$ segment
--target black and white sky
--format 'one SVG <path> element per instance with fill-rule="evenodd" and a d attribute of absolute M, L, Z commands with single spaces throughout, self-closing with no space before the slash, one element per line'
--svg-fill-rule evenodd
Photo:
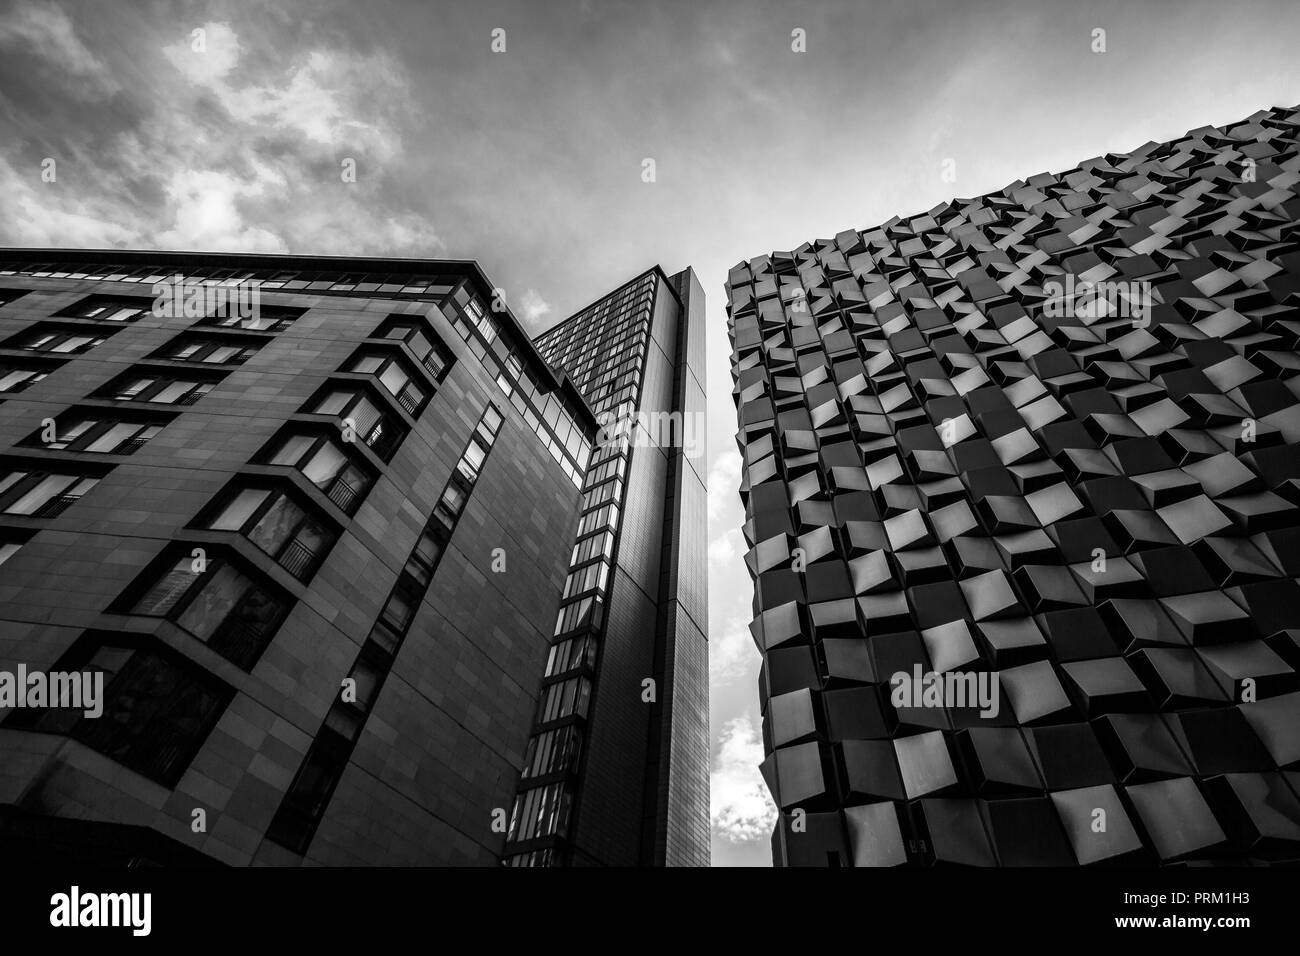
<path fill-rule="evenodd" d="M 1259 108 L 1300 104 L 1300 5 L 1294 0 L 1007 0 L 858 0 L 439 0 L 253 0 L 108 2 L 0 0 L 0 246 L 106 247 L 477 258 L 530 329 L 539 331 L 658 261 L 669 273 L 692 264 L 708 295 L 713 853 L 717 865 L 767 865 L 772 808 L 755 767 L 762 753 L 738 485 L 722 283 L 736 261 L 1001 188 L 1017 179 L 1245 117 Z M 655 181 L 643 181 L 645 159 L 654 159 Z M 355 183 L 340 175 L 346 160 L 355 162 Z"/>

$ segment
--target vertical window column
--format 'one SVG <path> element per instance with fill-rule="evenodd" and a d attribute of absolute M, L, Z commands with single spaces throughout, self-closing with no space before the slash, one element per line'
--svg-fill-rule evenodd
<path fill-rule="evenodd" d="M 395 659 L 499 431 L 503 418 L 495 406 L 489 404 L 470 438 L 428 522 L 399 575 L 395 585 L 324 720 L 267 833 L 267 838 L 300 854 L 307 849 Z"/>

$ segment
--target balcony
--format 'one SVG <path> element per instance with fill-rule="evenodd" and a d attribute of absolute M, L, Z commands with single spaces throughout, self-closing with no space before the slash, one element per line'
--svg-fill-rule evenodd
<path fill-rule="evenodd" d="M 309 578 L 315 566 L 318 556 L 316 552 L 302 544 L 299 540 L 295 539 L 287 543 L 278 556 L 277 561 L 282 567 L 296 578 L 304 581 Z"/>

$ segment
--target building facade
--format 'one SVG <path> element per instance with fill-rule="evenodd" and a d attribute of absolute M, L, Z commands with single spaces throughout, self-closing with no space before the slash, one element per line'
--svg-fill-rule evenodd
<path fill-rule="evenodd" d="M 1002 191 L 743 262 L 729 272 L 729 328 L 743 470 L 747 564 L 755 582 L 753 636 L 760 652 L 766 780 L 780 811 L 772 843 L 777 865 L 1045 865 L 1292 861 L 1300 857 L 1300 354 L 1300 111 L 1280 109 L 1014 183 Z"/>
<path fill-rule="evenodd" d="M 612 574 L 568 573 L 599 519 L 589 516 L 589 469 L 602 453 L 599 421 L 571 378 L 552 369 L 473 262 L 59 250 L 2 250 L 0 254 L 0 808 L 0 845 L 17 857 L 124 864 L 497 865 L 526 810 L 562 844 L 581 817 L 581 778 L 641 801 L 653 774 L 606 783 L 578 745 L 574 762 L 548 779 L 571 787 L 574 807 L 516 803 L 535 722 L 578 721 L 578 695 L 555 691 L 547 661 L 556 659 L 564 601 L 587 599 L 620 575 L 623 555 L 602 555 Z M 6 701 L 3 679 L 36 675 L 103 675 L 97 713 L 35 694 Z M 625 559 L 641 561 L 657 539 L 629 542 Z M 584 671 L 598 687 L 602 656 L 594 653 Z M 589 713 L 589 734 L 601 733 L 600 709 Z M 676 288 L 664 310 L 685 313 Z"/>
<path fill-rule="evenodd" d="M 567 588 L 554 633 L 559 644 L 547 671 L 550 693 L 573 686 L 588 706 L 579 719 L 554 725 L 547 711 L 540 712 L 515 810 L 531 821 L 533 805 L 572 804 L 574 819 L 565 838 L 510 825 L 509 865 L 709 865 L 706 489 L 704 472 L 703 292 L 691 269 L 670 277 L 655 268 L 572 316 L 536 339 L 543 357 L 569 377 L 590 403 L 600 426 L 598 446 L 586 473 L 580 527 L 570 578 L 582 588 Z M 578 774 L 568 782 L 553 775 L 566 760 Z M 582 755 L 571 753 L 584 740 Z"/>

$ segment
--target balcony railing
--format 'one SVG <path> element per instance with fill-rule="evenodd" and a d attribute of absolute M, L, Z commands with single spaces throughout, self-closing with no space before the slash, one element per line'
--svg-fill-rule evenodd
<path fill-rule="evenodd" d="M 231 614 L 207 642 L 212 649 L 240 667 L 247 669 L 260 655 L 267 638 L 267 629 Z"/>
<path fill-rule="evenodd" d="M 351 514 L 359 497 L 359 492 L 343 478 L 336 478 L 329 486 L 326 494 L 328 498 L 346 513 Z"/>
<path fill-rule="evenodd" d="M 44 518 L 54 517 L 60 514 L 81 497 L 78 495 L 59 495 L 49 500 L 39 508 L 32 512 L 33 517 Z"/>
<path fill-rule="evenodd" d="M 287 543 L 277 558 L 278 563 L 287 571 L 300 580 L 306 580 L 310 575 L 315 565 L 317 556 L 316 552 L 302 544 L 299 540 L 295 539 Z"/>
<path fill-rule="evenodd" d="M 422 401 L 422 396 L 408 387 L 397 396 L 399 404 L 407 411 L 414 416 Z"/>
<path fill-rule="evenodd" d="M 431 374 L 435 380 L 438 380 L 447 366 L 447 362 L 436 351 L 432 351 L 422 359 L 422 364 Z"/>

